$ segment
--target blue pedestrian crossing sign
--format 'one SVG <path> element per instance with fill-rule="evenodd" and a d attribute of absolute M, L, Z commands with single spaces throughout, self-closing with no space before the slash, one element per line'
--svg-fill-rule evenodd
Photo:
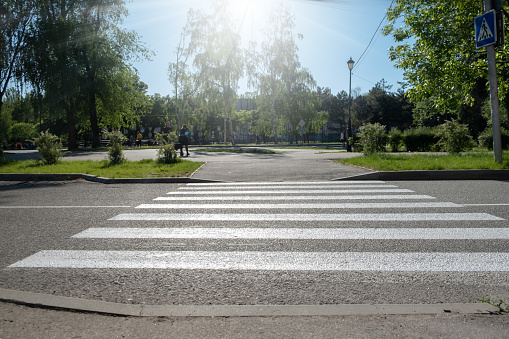
<path fill-rule="evenodd" d="M 475 18 L 475 33 L 476 47 L 479 48 L 494 44 L 497 42 L 496 21 L 496 10 L 492 10 L 488 12 Z"/>

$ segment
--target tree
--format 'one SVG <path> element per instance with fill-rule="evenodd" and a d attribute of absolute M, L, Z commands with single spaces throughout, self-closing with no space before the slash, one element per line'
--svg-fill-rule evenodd
<path fill-rule="evenodd" d="M 298 49 L 295 40 L 293 30 L 295 26 L 294 17 L 289 8 L 278 2 L 271 11 L 268 17 L 264 32 L 264 40 L 261 45 L 261 52 L 257 51 L 257 47 L 255 43 L 251 43 L 249 50 L 248 74 L 250 79 L 249 83 L 256 86 L 260 95 L 270 102 L 273 118 L 273 130 L 274 142 L 277 143 L 278 127 L 278 115 L 276 109 L 276 100 L 281 98 L 293 76 L 299 72 L 301 66 L 297 55 Z M 300 34 L 298 37 L 303 38 Z"/>
<path fill-rule="evenodd" d="M 175 115 L 177 126 L 182 126 L 184 119 L 187 106 L 190 98 L 198 89 L 200 76 L 196 73 L 192 73 L 190 62 L 195 56 L 197 46 L 202 39 L 201 30 L 197 27 L 202 21 L 202 14 L 191 9 L 188 13 L 187 22 L 181 34 L 179 44 L 176 49 L 175 54 L 175 62 L 170 62 L 168 70 L 169 81 L 173 85 L 174 91 L 174 97 Z M 179 116 L 179 99 L 181 103 L 181 113 Z"/>
<path fill-rule="evenodd" d="M 485 63 L 486 53 L 483 49 L 475 49 L 473 18 L 483 13 L 482 1 L 476 0 L 456 0 L 452 1 L 442 0 L 396 0 L 394 6 L 390 8 L 387 15 L 389 23 L 384 29 L 384 34 L 393 36 L 396 42 L 401 44 L 390 48 L 390 59 L 396 62 L 396 66 L 404 71 L 405 78 L 410 86 L 408 93 L 413 102 L 421 101 L 433 97 L 435 104 L 443 110 L 459 111 L 461 104 L 472 105 L 478 99 L 483 99 L 474 95 L 476 84 L 480 81 L 487 87 L 488 71 Z M 500 96 L 508 106 L 507 94 L 509 87 L 509 66 L 507 62 L 509 50 L 507 40 L 505 45 L 497 49 L 497 59 L 499 63 Z M 395 25 L 402 20 L 404 27 L 395 29 Z M 503 4 L 507 7 L 507 1 Z"/>
<path fill-rule="evenodd" d="M 235 143 L 232 116 L 232 109 L 236 101 L 239 80 L 243 76 L 244 68 L 244 58 L 242 50 L 240 46 L 240 36 L 233 27 L 232 14 L 229 12 L 226 0 L 221 0 L 213 2 L 213 13 L 210 15 L 203 15 L 198 23 L 193 29 L 203 33 L 197 47 L 197 53 L 194 60 L 194 64 L 198 69 L 201 79 L 200 84 L 203 90 L 208 91 L 216 91 L 220 93 L 224 110 L 225 140 L 226 142 L 226 122 L 228 118 L 229 123 L 230 137 L 233 146 Z"/>
<path fill-rule="evenodd" d="M 31 34 L 31 24 L 34 18 L 33 3 L 23 0 L 3 0 L 0 4 L 0 113 L 2 108 L 4 96 L 9 87 L 10 82 L 16 77 L 20 78 L 22 73 L 23 56 L 23 52 L 27 47 L 27 42 L 29 34 Z"/>
<path fill-rule="evenodd" d="M 100 117 L 121 123 L 122 120 L 119 115 L 120 110 L 114 110 L 116 106 L 110 105 L 109 110 L 103 110 L 99 117 L 99 100 L 104 107 L 105 102 L 126 93 L 125 87 L 133 84 L 132 78 L 136 77 L 127 62 L 136 56 L 141 55 L 148 59 L 150 52 L 144 47 L 136 33 L 126 31 L 120 27 L 123 17 L 127 15 L 127 10 L 122 0 L 96 0 L 92 1 L 85 1 L 81 14 L 80 21 L 79 43 L 82 43 L 78 62 L 82 65 L 85 71 L 82 79 L 88 96 L 88 108 L 92 137 L 92 147 L 100 147 Z M 108 114 L 113 114 L 113 117 L 108 117 Z M 115 89 L 121 89 L 117 93 Z"/>
<path fill-rule="evenodd" d="M 126 85 L 133 84 L 133 68 L 127 63 L 135 57 L 148 57 L 149 53 L 134 32 L 127 32 L 120 27 L 123 16 L 127 14 L 124 2 L 120 0 L 37 0 L 33 6 L 37 10 L 33 25 L 33 30 L 28 40 L 29 47 L 23 55 L 24 62 L 23 69 L 24 78 L 36 89 L 37 97 L 42 92 L 54 120 L 64 118 L 67 126 L 68 148 L 77 148 L 76 136 L 78 127 L 92 131 L 92 147 L 100 146 L 100 128 L 106 122 L 120 124 L 123 119 L 117 105 L 110 104 L 126 93 Z M 126 100 L 116 100 L 122 103 Z"/>

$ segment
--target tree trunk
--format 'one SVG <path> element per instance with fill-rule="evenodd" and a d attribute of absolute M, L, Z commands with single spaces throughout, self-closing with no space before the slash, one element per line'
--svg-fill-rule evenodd
<path fill-rule="evenodd" d="M 272 96 L 272 108 L 274 119 L 273 125 L 274 141 L 275 144 L 278 144 L 277 131 L 277 118 L 275 106 L 275 96 Z"/>
<path fill-rule="evenodd" d="M 76 135 L 74 113 L 73 109 L 71 107 L 71 103 L 67 104 L 66 105 L 65 109 L 66 113 L 67 126 L 68 138 L 68 149 L 75 149 L 77 148 Z"/>
<path fill-rule="evenodd" d="M 232 111 L 231 100 L 231 96 L 229 96 L 228 99 L 228 107 L 229 125 L 230 129 L 232 146 L 235 146 L 235 139 L 233 127 L 232 118 Z"/>
<path fill-rule="evenodd" d="M 92 148 L 98 148 L 101 146 L 100 137 L 100 133 L 98 123 L 96 99 L 95 80 L 93 75 L 91 81 L 91 86 L 89 94 L 89 102 L 90 108 L 89 112 L 92 135 Z"/>

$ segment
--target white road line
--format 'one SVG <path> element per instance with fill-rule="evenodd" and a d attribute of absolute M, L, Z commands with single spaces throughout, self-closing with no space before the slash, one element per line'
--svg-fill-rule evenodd
<path fill-rule="evenodd" d="M 415 221 L 481 221 L 486 220 L 493 221 L 506 220 L 486 213 L 399 213 L 377 214 L 183 214 L 161 213 L 144 213 L 134 214 L 120 214 L 108 220 L 115 221 L 213 221 L 404 221 L 408 222 Z"/>
<path fill-rule="evenodd" d="M 509 204 L 460 204 L 463 206 L 509 206 Z"/>
<path fill-rule="evenodd" d="M 101 239 L 237 239 L 264 239 L 327 240 L 478 240 L 509 239 L 509 228 L 205 228 L 192 227 L 188 228 L 90 228 L 71 237 L 74 238 Z"/>
<path fill-rule="evenodd" d="M 129 208 L 132 206 L 0 206 L 0 209 L 53 209 L 62 209 L 81 208 Z"/>
<path fill-rule="evenodd" d="M 242 186 L 238 187 L 234 186 L 228 187 L 220 187 L 222 189 L 227 190 L 252 189 L 304 189 L 317 188 L 322 189 L 355 188 L 393 188 L 399 186 L 393 185 L 389 185 L 385 184 L 381 185 L 374 185 L 364 184 L 362 185 L 339 185 L 317 186 L 294 186 L 290 185 L 270 186 L 252 186 L 246 187 Z M 219 187 L 193 187 L 188 186 L 184 187 L 179 187 L 179 190 L 199 191 L 200 190 L 217 190 Z"/>
<path fill-rule="evenodd" d="M 267 196 L 237 196 L 233 197 L 223 196 L 205 196 L 193 197 L 195 196 L 187 197 L 186 196 L 180 197 L 158 197 L 152 200 L 157 201 L 238 201 L 242 200 L 247 201 L 270 201 L 301 200 L 415 200 L 436 199 L 435 197 L 424 195 L 344 195 L 308 196 L 275 196 L 269 195 Z"/>
<path fill-rule="evenodd" d="M 135 208 L 140 209 L 213 209 L 217 210 L 222 209 L 366 209 L 389 208 L 457 208 L 463 206 L 448 202 L 401 202 L 397 203 L 304 203 L 282 204 L 273 204 L 269 203 L 259 204 L 255 203 L 249 204 L 180 204 L 141 204 Z"/>
<path fill-rule="evenodd" d="M 311 190 L 301 190 L 298 189 L 294 190 L 254 190 L 232 191 L 227 190 L 211 191 L 181 191 L 169 192 L 166 194 L 173 195 L 207 195 L 250 194 L 310 194 L 323 194 L 346 193 L 413 193 L 414 191 L 407 189 L 341 189 L 321 190 L 317 189 Z"/>
<path fill-rule="evenodd" d="M 509 272 L 509 253 L 399 253 L 377 252 L 258 252 L 252 251 L 230 252 L 204 251 L 79 251 L 49 250 L 42 251 L 9 266 L 9 268 L 72 268 L 149 269 L 240 270 L 345 271 L 383 271 L 468 272 Z"/>
<path fill-rule="evenodd" d="M 239 183 L 241 182 L 231 183 L 188 183 L 187 186 L 237 186 L 260 185 L 330 185 L 359 184 L 363 183 L 368 184 L 384 184 L 384 181 L 379 181 L 373 180 L 371 181 L 337 181 L 315 182 L 255 182 L 245 182 Z"/>

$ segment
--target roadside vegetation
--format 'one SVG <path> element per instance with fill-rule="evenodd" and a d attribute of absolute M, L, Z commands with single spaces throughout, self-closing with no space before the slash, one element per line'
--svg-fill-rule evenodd
<path fill-rule="evenodd" d="M 395 171 L 418 170 L 453 170 L 476 169 L 509 169 L 508 150 L 503 155 L 506 160 L 501 164 L 497 163 L 493 161 L 493 153 L 489 152 L 479 152 L 464 154 L 394 154 L 380 153 L 367 156 L 362 156 L 346 159 L 340 159 L 336 161 L 339 163 L 373 169 L 379 171 Z"/>
<path fill-rule="evenodd" d="M 19 161 L 4 161 L 0 162 L 0 173 L 32 173 L 79 174 L 87 174 L 109 178 L 142 178 L 165 177 L 188 177 L 200 167 L 204 163 L 181 160 L 171 164 L 165 164 L 152 159 L 145 159 L 138 161 L 132 161 L 126 160 L 119 164 L 112 164 L 109 160 L 97 161 L 61 161 L 55 164 L 45 164 L 44 162 L 35 160 Z"/>
<path fill-rule="evenodd" d="M 509 169 L 509 160 L 507 159 L 501 164 L 494 162 L 493 152 L 489 152 L 492 139 L 488 137 L 480 140 L 480 144 L 486 147 L 476 152 L 469 152 L 476 146 L 469 133 L 467 126 L 455 120 L 450 120 L 434 128 L 423 128 L 411 129 L 402 133 L 398 131 L 385 132 L 386 127 L 377 123 L 362 125 L 357 140 L 352 139 L 354 149 L 363 153 L 363 156 L 347 159 L 337 160 L 341 163 L 369 168 L 380 171 L 427 170 L 474 169 Z M 502 137 L 502 146 L 506 148 L 509 146 L 509 135 L 504 129 Z M 394 154 L 398 152 L 446 152 L 446 154 Z M 394 152 L 390 154 L 384 153 L 387 151 Z"/>

